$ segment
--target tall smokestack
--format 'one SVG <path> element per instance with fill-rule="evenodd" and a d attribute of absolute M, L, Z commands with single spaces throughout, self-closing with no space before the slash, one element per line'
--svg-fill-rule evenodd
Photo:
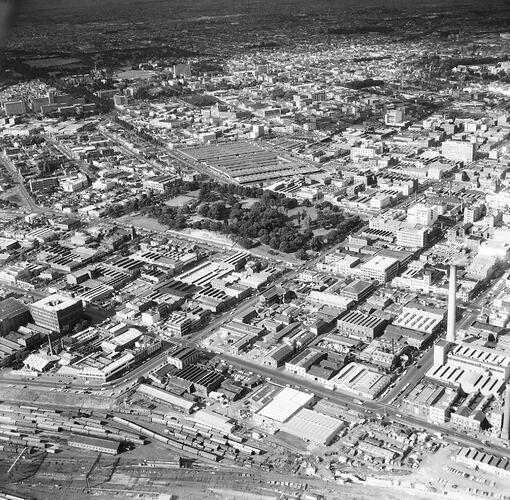
<path fill-rule="evenodd" d="M 457 309 L 456 304 L 457 282 L 457 268 L 455 264 L 450 265 L 448 305 L 447 332 L 446 340 L 450 342 L 455 342 L 456 338 L 455 328 L 456 324 L 456 315 Z"/>
<path fill-rule="evenodd" d="M 501 434 L 501 438 L 505 440 L 510 440 L 510 383 L 507 383 L 506 388 L 505 394 L 504 409 L 503 422 L 503 426 Z"/>
<path fill-rule="evenodd" d="M 49 334 L 48 335 L 48 344 L 50 356 L 51 355 L 53 356 L 54 354 L 51 338 Z"/>

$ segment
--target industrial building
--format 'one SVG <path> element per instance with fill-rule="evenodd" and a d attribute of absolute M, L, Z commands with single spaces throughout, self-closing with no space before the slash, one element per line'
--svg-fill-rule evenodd
<path fill-rule="evenodd" d="M 310 394 L 290 388 L 284 388 L 272 398 L 272 400 L 254 414 L 254 420 L 258 425 L 279 426 L 287 421 L 300 410 L 311 403 L 314 396 Z"/>
<path fill-rule="evenodd" d="M 404 307 L 402 313 L 393 321 L 393 325 L 430 334 L 436 333 L 442 327 L 446 312 L 440 309 L 428 309 L 418 304 L 411 303 Z"/>
<path fill-rule="evenodd" d="M 344 367 L 336 376 L 331 379 L 331 382 L 335 388 L 355 394 L 368 399 L 374 399 L 383 392 L 390 383 L 391 379 L 390 375 L 385 375 L 360 363 L 353 362 Z"/>
<path fill-rule="evenodd" d="M 167 358 L 168 363 L 174 366 L 179 369 L 181 369 L 189 365 L 197 362 L 200 358 L 200 353 L 195 349 L 191 347 L 180 347 L 175 350 L 169 353 Z"/>
<path fill-rule="evenodd" d="M 211 391 L 215 391 L 221 384 L 224 380 L 224 377 L 220 374 L 216 372 L 195 364 L 190 364 L 178 371 L 174 376 L 176 378 L 190 383 L 189 388 L 190 392 L 198 394 L 203 397 L 207 397 Z"/>
<path fill-rule="evenodd" d="M 460 341 L 455 344 L 445 341 L 441 341 L 434 345 L 434 364 L 425 375 L 431 379 L 462 388 L 465 393 L 479 391 L 484 395 L 492 394 L 496 395 L 502 392 L 510 374 L 510 353 L 496 348 L 489 348 Z"/>
<path fill-rule="evenodd" d="M 182 150 L 181 154 L 189 160 L 205 165 L 214 172 L 242 184 L 256 184 L 273 181 L 287 177 L 310 174 L 319 171 L 320 169 L 309 165 L 288 160 L 275 153 L 256 145 L 240 141 L 234 143 L 209 145 Z"/>
<path fill-rule="evenodd" d="M 82 301 L 58 295 L 52 295 L 35 302 L 29 306 L 35 324 L 53 331 L 62 332 L 66 327 L 70 328 L 83 319 L 83 308 Z"/>
<path fill-rule="evenodd" d="M 422 381 L 416 385 L 406 397 L 402 400 L 402 409 L 409 414 L 418 416 L 426 419 L 435 424 L 443 424 L 448 421 L 453 407 L 459 396 L 458 389 L 434 384 L 430 382 Z"/>
<path fill-rule="evenodd" d="M 201 425 L 206 427 L 220 432 L 224 434 L 228 434 L 233 432 L 235 428 L 235 422 L 230 418 L 219 414 L 215 412 L 204 409 L 200 409 L 193 416 L 194 421 Z"/>
<path fill-rule="evenodd" d="M 281 430 L 317 445 L 324 445 L 328 446 L 338 434 L 344 425 L 344 421 L 317 412 L 306 408 L 302 408 L 281 427 Z"/>
<path fill-rule="evenodd" d="M 108 439 L 81 435 L 73 435 L 68 440 L 68 445 L 76 448 L 108 454 L 115 455 L 119 453 L 120 446 L 120 442 Z"/>
<path fill-rule="evenodd" d="M 19 326 L 27 324 L 30 319 L 30 315 L 29 308 L 23 303 L 17 299 L 10 297 L 0 302 L 0 336 L 4 336 L 13 331 L 17 330 Z"/>
<path fill-rule="evenodd" d="M 473 468 L 478 468 L 481 470 L 501 476 L 508 477 L 510 476 L 510 460 L 505 457 L 501 457 L 490 454 L 471 448 L 466 448 L 462 447 L 454 458 L 455 461 L 468 465 Z"/>
<path fill-rule="evenodd" d="M 171 393 L 162 389 L 157 388 L 147 384 L 140 384 L 137 391 L 144 395 L 148 396 L 167 404 L 176 409 L 185 413 L 191 413 L 196 407 L 196 403 L 193 402 Z"/>
<path fill-rule="evenodd" d="M 373 316 L 357 311 L 349 311 L 337 320 L 337 326 L 340 332 L 354 338 L 361 339 L 373 339 L 382 334 L 386 325 L 386 320 Z"/>

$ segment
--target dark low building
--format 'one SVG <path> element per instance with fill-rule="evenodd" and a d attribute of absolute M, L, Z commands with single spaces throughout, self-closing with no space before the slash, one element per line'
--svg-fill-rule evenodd
<path fill-rule="evenodd" d="M 190 388 L 190 392 L 197 394 L 203 397 L 207 397 L 211 391 L 216 391 L 220 386 L 224 380 L 224 377 L 216 371 L 210 370 L 200 365 L 190 364 L 177 372 L 174 376 L 175 378 L 186 381 L 191 383 Z"/>
<path fill-rule="evenodd" d="M 17 330 L 19 326 L 26 325 L 30 319 L 30 315 L 29 308 L 23 303 L 17 299 L 10 297 L 0 302 L 0 336 L 4 336 L 13 331 Z"/>

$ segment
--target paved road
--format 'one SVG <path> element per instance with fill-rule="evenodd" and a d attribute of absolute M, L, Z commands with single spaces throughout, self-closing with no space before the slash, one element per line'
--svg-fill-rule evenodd
<path fill-rule="evenodd" d="M 16 184 L 18 188 L 18 192 L 25 201 L 25 203 L 29 208 L 33 212 L 39 212 L 43 210 L 42 208 L 37 205 L 32 197 L 25 187 L 22 176 L 18 172 L 16 169 L 8 159 L 0 157 L 0 164 L 4 166 L 9 173 L 10 173 L 13 180 Z"/>
<path fill-rule="evenodd" d="M 51 144 L 66 157 L 79 167 L 79 169 L 81 172 L 89 177 L 89 179 L 97 179 L 97 174 L 92 170 L 87 162 L 83 160 L 79 160 L 73 157 L 71 153 L 56 139 L 44 133 L 43 136 L 48 143 Z"/>
<path fill-rule="evenodd" d="M 501 455 L 510 458 L 510 450 L 494 444 L 487 446 L 483 445 L 479 440 L 463 433 L 430 423 L 426 420 L 410 415 L 401 413 L 399 409 L 391 405 L 387 405 L 377 401 L 365 400 L 361 405 L 352 401 L 355 396 L 337 391 L 332 391 L 314 382 L 287 372 L 264 366 L 256 362 L 224 354 L 218 356 L 231 364 L 261 374 L 282 385 L 288 385 L 311 391 L 316 395 L 347 408 L 359 411 L 368 410 L 372 412 L 376 411 L 387 416 L 392 421 L 399 422 L 415 429 L 420 428 L 433 432 L 447 433 L 446 439 L 452 443 L 456 441 L 465 446 L 470 446 L 482 449 L 489 453 L 496 452 Z"/>
<path fill-rule="evenodd" d="M 134 151 L 128 148 L 117 135 L 110 131 L 104 126 L 100 125 L 98 128 L 102 134 L 116 144 L 117 147 L 127 156 L 136 158 L 140 161 L 149 165 L 156 170 L 159 174 L 163 174 L 168 173 L 168 168 L 164 165 L 158 163 L 152 160 L 148 160 L 141 155 Z M 116 125 L 120 125 L 117 122 Z"/>
<path fill-rule="evenodd" d="M 403 397 L 411 391 L 423 377 L 425 373 L 429 370 L 433 363 L 433 346 L 426 351 L 426 352 L 421 359 L 414 362 L 400 377 L 394 388 L 391 389 L 386 395 L 379 399 L 380 402 L 385 404 L 390 402 L 394 398 L 398 396 Z M 422 365 L 418 368 L 417 364 Z"/>

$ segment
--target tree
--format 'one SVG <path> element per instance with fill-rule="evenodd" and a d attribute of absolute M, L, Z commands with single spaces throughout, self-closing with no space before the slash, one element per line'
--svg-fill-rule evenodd
<path fill-rule="evenodd" d="M 239 245 L 246 249 L 249 249 L 253 247 L 253 242 L 252 240 L 248 238 L 243 237 L 238 240 Z"/>
<path fill-rule="evenodd" d="M 198 214 L 204 217 L 209 217 L 209 213 L 210 207 L 208 203 L 204 203 L 198 207 Z"/>
<path fill-rule="evenodd" d="M 303 248 L 301 248 L 297 250 L 295 254 L 295 257 L 301 260 L 306 260 L 307 258 L 306 250 Z"/>
<path fill-rule="evenodd" d="M 310 242 L 310 246 L 312 250 L 316 251 L 320 251 L 323 245 L 323 242 L 322 237 L 318 236 L 314 236 Z"/>
<path fill-rule="evenodd" d="M 218 220 L 222 220 L 226 218 L 228 214 L 228 210 L 227 210 L 224 202 L 217 202 L 212 205 L 211 205 L 209 209 L 209 213 L 208 217 Z"/>
<path fill-rule="evenodd" d="M 287 241 L 282 241 L 278 247 L 279 251 L 286 253 L 290 252 L 291 248 L 291 247 Z"/>
<path fill-rule="evenodd" d="M 274 249 L 278 249 L 280 245 L 280 242 L 278 238 L 273 236 L 269 242 L 269 246 Z"/>

